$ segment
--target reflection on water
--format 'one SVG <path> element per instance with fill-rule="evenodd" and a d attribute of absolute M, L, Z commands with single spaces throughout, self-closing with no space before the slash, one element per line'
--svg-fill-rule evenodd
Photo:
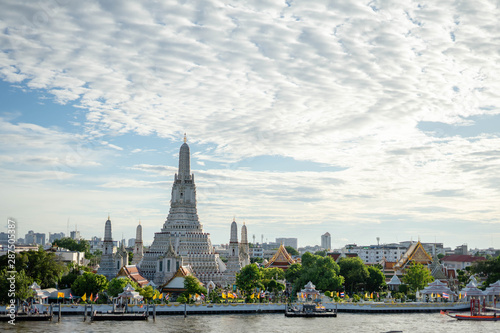
<path fill-rule="evenodd" d="M 338 318 L 287 318 L 282 314 L 267 314 L 257 315 L 253 314 L 229 315 L 193 315 L 186 318 L 182 316 L 159 316 L 154 323 L 151 318 L 148 322 L 83 322 L 83 316 L 69 316 L 63 317 L 61 322 L 19 322 L 14 326 L 4 323 L 0 323 L 0 331 L 19 332 L 132 332 L 146 333 L 183 332 L 187 333 L 206 332 L 229 332 L 233 333 L 246 332 L 295 332 L 299 333 L 310 332 L 318 333 L 325 332 L 385 332 L 392 331 L 415 332 L 500 332 L 500 322 L 465 322 L 452 319 L 438 314 L 419 313 L 411 314 L 363 314 L 339 313 Z"/>

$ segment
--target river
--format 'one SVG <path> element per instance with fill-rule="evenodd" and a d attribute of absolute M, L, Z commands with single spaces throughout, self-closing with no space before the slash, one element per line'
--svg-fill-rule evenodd
<path fill-rule="evenodd" d="M 158 316 L 155 323 L 152 319 L 144 322 L 83 322 L 83 316 L 69 316 L 63 317 L 61 322 L 19 322 L 14 326 L 7 323 L 0 323 L 0 331 L 25 333 L 32 332 L 119 332 L 159 333 L 172 332 L 180 333 L 229 332 L 233 333 L 244 332 L 279 332 L 300 333 L 309 332 L 318 333 L 327 332 L 331 333 L 348 332 L 386 332 L 391 331 L 414 332 L 467 332 L 500 332 L 500 322 L 468 322 L 460 321 L 435 313 L 367 314 L 341 313 L 335 318 L 287 318 L 282 314 L 191 315 L 186 318 L 182 316 Z"/>

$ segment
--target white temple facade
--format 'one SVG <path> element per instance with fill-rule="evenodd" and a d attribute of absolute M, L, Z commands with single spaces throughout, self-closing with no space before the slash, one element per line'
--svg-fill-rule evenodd
<path fill-rule="evenodd" d="M 193 175 L 190 171 L 190 149 L 184 136 L 184 142 L 180 148 L 178 172 L 175 176 L 171 194 L 171 207 L 166 220 L 160 232 L 155 233 L 153 242 L 149 249 L 144 255 L 142 261 L 137 265 L 144 277 L 158 285 L 166 283 L 175 273 L 179 267 L 189 265 L 198 279 L 204 283 L 213 282 L 223 284 L 226 266 L 215 252 L 211 243 L 209 234 L 203 232 L 203 228 L 199 221 L 196 205 L 196 188 Z"/>

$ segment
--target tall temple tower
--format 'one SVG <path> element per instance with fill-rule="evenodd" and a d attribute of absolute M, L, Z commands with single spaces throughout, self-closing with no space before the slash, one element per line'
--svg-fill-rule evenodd
<path fill-rule="evenodd" d="M 250 264 L 249 243 L 248 245 L 247 234 L 247 228 L 244 221 L 243 221 L 243 225 L 241 231 L 241 240 L 239 248 L 240 263 L 241 267 L 244 267 Z"/>
<path fill-rule="evenodd" d="M 218 254 L 215 253 L 208 233 L 204 233 L 197 214 L 196 201 L 196 189 L 193 175 L 190 170 L 190 150 L 184 134 L 184 142 L 180 148 L 178 173 L 174 177 L 174 182 L 172 188 L 170 210 L 166 220 L 160 232 L 155 233 L 154 241 L 138 266 L 143 276 L 157 285 L 161 285 L 168 281 L 175 273 L 179 265 L 190 265 L 197 278 L 204 283 L 212 281 L 216 283 L 222 283 L 225 266 Z"/>
<path fill-rule="evenodd" d="M 225 274 L 227 283 L 234 283 L 236 278 L 236 273 L 239 273 L 241 269 L 240 259 L 239 246 L 237 232 L 237 224 L 234 218 L 231 224 L 230 235 L 230 241 L 228 251 L 228 255 L 227 268 Z"/>
<path fill-rule="evenodd" d="M 131 263 L 136 265 L 139 264 L 143 257 L 143 250 L 142 231 L 142 227 L 139 221 L 139 225 L 137 227 L 136 231 L 136 235 L 134 249 L 133 253 L 134 255 Z"/>
<path fill-rule="evenodd" d="M 121 267 L 116 268 L 114 249 L 112 236 L 112 232 L 111 221 L 108 214 L 108 218 L 105 224 L 105 231 L 103 245 L 103 252 L 101 258 L 100 265 L 97 273 L 104 275 L 108 280 L 113 279 L 117 275 L 118 271 Z"/>

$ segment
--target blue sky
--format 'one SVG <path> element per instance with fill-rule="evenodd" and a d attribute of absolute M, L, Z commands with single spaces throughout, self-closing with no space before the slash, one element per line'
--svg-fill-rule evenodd
<path fill-rule="evenodd" d="M 300 246 L 319 244 L 321 234 L 330 231 L 334 248 L 348 243 L 373 244 L 379 236 L 383 244 L 411 239 L 444 242 L 445 246 L 500 247 L 500 53 L 496 41 L 500 38 L 499 9 L 496 1 L 455 2 L 451 1 L 314 1 L 204 2 L 124 1 L 118 5 L 111 2 L 58 0 L 52 1 L 3 1 L 0 5 L 0 216 L 17 218 L 20 236 L 30 230 L 47 233 L 79 229 L 85 237 L 102 236 L 108 212 L 112 217 L 114 238 L 132 238 L 140 220 L 146 242 L 151 241 L 168 215 L 171 186 L 183 133 L 187 132 L 197 187 L 199 217 L 214 244 L 228 242 L 230 221 L 246 222 L 250 238 L 298 237 Z"/>

